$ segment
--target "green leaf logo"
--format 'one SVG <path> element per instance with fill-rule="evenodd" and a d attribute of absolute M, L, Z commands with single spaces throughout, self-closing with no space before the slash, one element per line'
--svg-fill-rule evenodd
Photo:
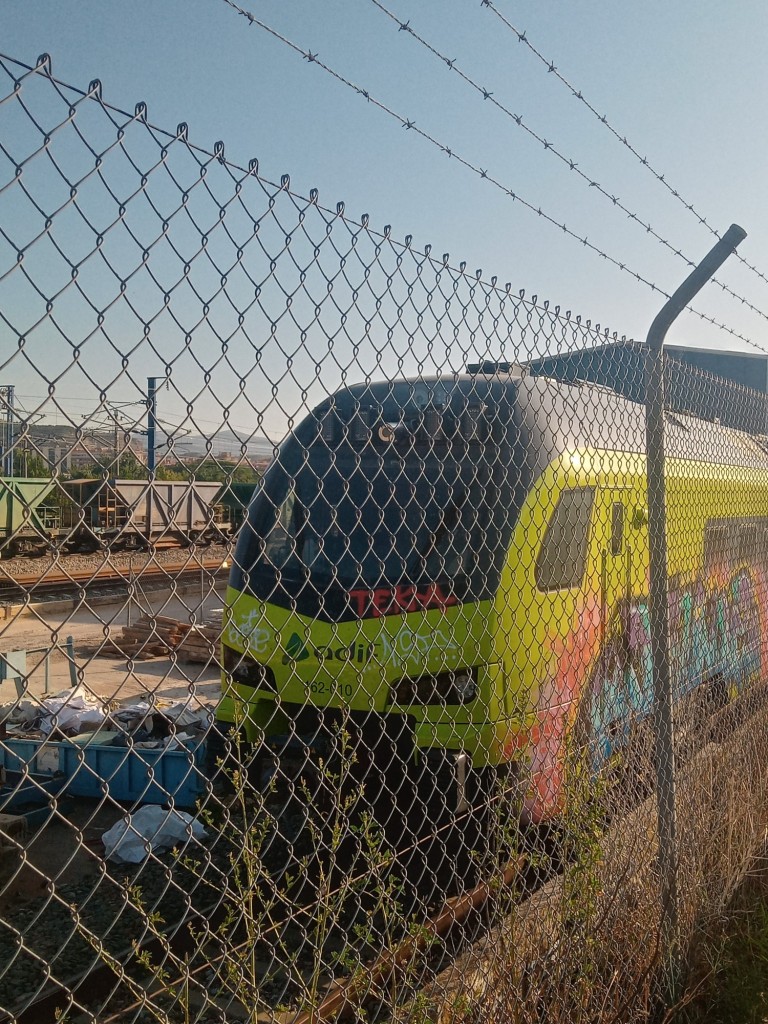
<path fill-rule="evenodd" d="M 286 664 L 292 661 L 301 661 L 309 657 L 309 653 L 302 639 L 298 634 L 294 632 L 285 645 L 285 653 L 282 659 L 282 663 Z"/>

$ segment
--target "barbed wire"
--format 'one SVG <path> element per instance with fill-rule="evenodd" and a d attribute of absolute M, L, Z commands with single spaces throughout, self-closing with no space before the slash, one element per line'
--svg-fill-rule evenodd
<path fill-rule="evenodd" d="M 611 192 L 592 176 L 581 169 L 576 161 L 558 149 L 556 144 L 542 136 L 525 122 L 524 118 L 497 99 L 493 91 L 483 86 L 460 67 L 455 59 L 449 57 L 414 30 L 409 20 L 404 21 L 379 0 L 369 1 L 397 26 L 398 31 L 407 33 L 488 102 L 509 118 L 522 130 L 543 147 L 545 151 L 558 158 L 564 165 L 615 207 L 625 213 L 630 220 L 635 222 L 671 253 L 684 261 L 689 268 L 696 266 L 696 261 L 690 258 L 655 229 L 652 224 L 633 211 L 616 195 Z M 768 321 L 768 314 L 717 278 L 712 278 L 711 283 L 717 286 L 724 292 L 762 318 Z"/>
<path fill-rule="evenodd" d="M 53 85 L 64 102 L 71 106 L 71 100 L 61 90 L 65 90 L 96 103 L 108 116 L 121 139 L 130 123 L 140 123 L 160 147 L 180 141 L 188 151 L 203 158 L 201 168 L 213 161 L 243 176 L 237 184 L 252 176 L 257 177 L 261 184 L 291 197 L 294 202 L 300 202 L 316 209 L 331 219 L 340 219 L 357 229 L 363 229 L 373 238 L 386 243 L 402 253 L 411 249 L 411 236 L 406 235 L 404 243 L 393 238 L 388 224 L 382 231 L 370 225 L 367 213 L 356 219 L 349 216 L 343 202 L 337 202 L 335 210 L 321 203 L 316 189 L 311 189 L 308 198 L 293 190 L 289 175 L 283 175 L 279 183 L 262 174 L 257 158 L 253 158 L 246 167 L 225 155 L 223 142 L 217 142 L 212 150 L 190 141 L 187 123 L 180 123 L 175 133 L 153 123 L 147 116 L 147 104 L 139 101 L 133 114 L 103 99 L 100 80 L 93 80 L 87 91 L 57 78 L 52 74 L 52 63 L 49 54 L 41 54 L 35 67 L 0 51 L 0 62 L 7 62 L 23 69 L 25 73 L 14 80 L 14 92 L 0 99 L 0 106 L 17 95 L 25 78 L 40 75 Z M 559 305 L 552 306 L 546 299 L 539 302 L 539 296 L 534 293 L 527 299 L 525 289 L 520 289 L 517 294 L 521 301 L 531 309 L 564 323 L 576 322 L 604 337 L 618 340 L 619 333 L 567 309 L 563 314 Z M 438 258 L 431 255 L 431 244 L 424 249 L 426 259 L 430 264 L 449 270 L 457 276 L 472 282 L 480 279 L 483 270 L 468 272 L 465 263 L 451 264 L 449 252 Z M 512 283 L 498 284 L 495 275 L 485 281 L 485 287 L 500 295 L 511 293 Z M 65 124 L 70 124 L 74 115 L 70 115 L 60 126 L 47 130 L 50 138 Z M 92 151 L 100 162 L 111 147 L 99 153 Z M 79 181 L 70 184 L 75 188 L 90 176 L 91 172 Z M 113 115 L 129 119 L 124 123 L 119 122 Z M 10 71 L 0 63 L 0 67 L 11 77 Z M 27 249 L 36 242 L 34 238 L 27 243 Z M 142 385 L 132 381 L 140 390 Z M 621 341 L 629 340 L 622 334 Z"/>
<path fill-rule="evenodd" d="M 321 60 L 318 53 L 305 49 L 232 0 L 222 0 L 225 4 L 247 20 L 251 25 L 261 28 L 310 63 L 314 64 L 341 84 L 363 97 L 368 102 L 401 124 L 404 129 L 411 131 L 508 196 L 598 256 L 663 297 L 669 298 L 669 293 L 639 272 L 631 268 L 627 262 L 611 255 L 589 240 L 588 235 L 581 236 L 555 217 L 545 212 L 542 207 L 528 200 L 496 178 L 489 171 L 440 141 L 427 131 L 419 127 L 414 120 L 399 113 L 374 96 L 366 89 L 356 84 Z M 768 349 L 719 320 L 689 305 L 686 309 L 698 318 L 725 332 L 738 340 L 768 354 Z"/>
<path fill-rule="evenodd" d="M 527 32 L 519 30 L 502 14 L 491 0 L 480 0 L 481 6 L 489 9 L 534 55 L 546 68 L 548 73 L 552 75 L 566 87 L 576 99 L 584 105 L 605 127 L 667 190 L 688 211 L 716 238 L 720 238 L 719 233 L 695 207 L 693 203 L 689 203 L 676 188 L 667 181 L 666 175 L 657 170 L 647 157 L 641 154 L 628 138 L 612 125 L 605 113 L 601 114 L 595 106 L 584 96 L 582 91 L 572 84 L 559 70 L 553 60 L 549 59 L 534 46 L 527 37 Z M 754 265 L 748 262 L 737 250 L 734 257 L 767 285 L 768 277 Z"/>
<path fill-rule="evenodd" d="M 92 80 L 87 91 L 53 76 L 51 57 L 43 53 L 34 66 L 0 51 L 0 59 L 23 69 L 25 74 L 14 78 L 15 90 L 0 100 L 0 105 L 18 95 L 24 77 L 42 75 L 55 86 L 61 97 L 70 107 L 70 115 L 64 123 L 75 125 L 72 101 L 61 90 L 66 90 L 85 100 L 96 102 L 109 116 L 119 133 L 124 132 L 128 123 L 139 121 L 160 144 L 182 140 L 186 148 L 208 161 L 213 160 L 245 176 L 257 174 L 264 185 L 289 194 L 295 200 L 308 201 L 290 188 L 290 176 L 283 175 L 279 184 L 262 175 L 258 168 L 258 160 L 252 159 L 247 168 L 224 156 L 224 143 L 216 143 L 213 151 L 190 141 L 187 124 L 180 124 L 175 133 L 153 123 L 148 119 L 146 102 L 138 102 L 132 114 L 103 98 L 100 80 Z M 410 126 L 421 136 L 468 168 L 484 177 L 511 198 L 516 200 L 655 292 L 668 297 L 663 289 L 600 249 L 509 189 L 492 177 L 443 145 L 410 122 Z M 409 123 L 368 93 L 316 59 L 316 54 L 307 54 L 297 45 L 256 19 L 252 13 L 240 8 L 231 0 L 224 1 L 247 19 L 278 38 L 293 50 L 306 58 L 310 57 L 330 74 L 407 127 Z M 552 307 L 546 299 L 540 306 L 538 295 L 533 294 L 526 301 L 524 288 L 519 290 L 519 297 L 533 308 L 566 323 L 573 319 L 607 338 L 619 339 L 618 333 L 567 310 L 562 314 L 559 304 Z M 343 203 L 338 203 L 335 211 L 319 203 L 317 190 L 313 190 L 308 202 L 330 217 L 341 216 L 350 223 L 362 227 L 372 235 L 398 248 L 410 248 L 410 236 L 404 244 L 393 239 L 387 226 L 382 233 L 370 226 L 366 214 L 360 223 L 347 215 Z M 768 353 L 768 349 L 717 320 L 689 306 L 691 313 L 759 351 Z M 439 263 L 467 279 L 480 278 L 481 270 L 468 274 L 465 264 L 451 265 L 449 254 L 445 253 L 440 261 L 428 254 L 429 261 Z M 498 285 L 495 275 L 487 283 L 487 287 L 498 292 L 510 292 L 512 284 Z M 128 122 L 118 122 L 112 115 L 127 118 Z M 66 420 L 75 426 L 64 410 L 60 410 Z M 47 130 L 50 137 L 62 126 Z M 7 74 L 12 77 L 10 70 L 5 68 Z M 629 340 L 622 334 L 621 341 Z M 94 154 L 103 160 L 103 154 Z"/>

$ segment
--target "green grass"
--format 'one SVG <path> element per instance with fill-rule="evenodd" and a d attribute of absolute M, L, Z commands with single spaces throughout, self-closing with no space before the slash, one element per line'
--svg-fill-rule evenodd
<path fill-rule="evenodd" d="M 721 933 L 710 938 L 698 969 L 689 986 L 688 1004 L 671 1017 L 671 1024 L 765 1024 L 768 1020 L 768 890 L 768 884 L 764 880 L 760 892 L 753 895 L 754 900 L 748 908 L 736 912 L 723 922 Z"/>

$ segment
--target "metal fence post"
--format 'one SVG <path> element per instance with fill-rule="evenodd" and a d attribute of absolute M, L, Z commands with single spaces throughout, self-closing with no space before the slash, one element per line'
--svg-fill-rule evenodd
<path fill-rule="evenodd" d="M 658 809 L 659 859 L 661 876 L 662 946 L 666 959 L 666 997 L 673 1002 L 677 988 L 679 931 L 677 878 L 675 764 L 673 733 L 673 692 L 669 661 L 669 641 L 664 424 L 664 362 L 663 345 L 668 329 L 680 313 L 747 235 L 739 225 L 733 225 L 668 300 L 654 319 L 647 336 L 646 395 L 646 431 L 650 565 L 649 607 L 653 666 L 653 716 Z"/>
<path fill-rule="evenodd" d="M 72 688 L 76 688 L 78 684 L 77 667 L 75 661 L 74 639 L 71 635 L 66 638 L 66 653 L 69 663 L 70 683 Z"/>
<path fill-rule="evenodd" d="M 148 384 L 147 391 L 147 406 L 148 410 L 147 419 L 147 468 L 150 478 L 155 471 L 156 465 L 156 438 L 157 416 L 157 378 L 150 376 L 147 380 Z"/>
<path fill-rule="evenodd" d="M 132 561 L 132 555 L 129 555 L 128 576 L 128 595 L 126 604 L 127 620 L 127 624 L 130 628 L 132 624 L 132 605 L 134 593 L 134 587 Z"/>

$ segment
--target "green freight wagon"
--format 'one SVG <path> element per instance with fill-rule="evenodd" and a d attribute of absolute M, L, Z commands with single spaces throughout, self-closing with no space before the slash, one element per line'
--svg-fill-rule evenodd
<path fill-rule="evenodd" d="M 241 526 L 247 515 L 248 507 L 258 483 L 251 482 L 247 483 L 232 483 L 224 485 L 216 500 L 218 505 L 226 510 L 226 520 L 231 524 L 231 528 L 234 533 Z"/>
<path fill-rule="evenodd" d="M 56 480 L 9 477 L 0 479 L 0 558 L 43 551 L 62 535 L 61 509 L 55 502 L 58 497 Z"/>

